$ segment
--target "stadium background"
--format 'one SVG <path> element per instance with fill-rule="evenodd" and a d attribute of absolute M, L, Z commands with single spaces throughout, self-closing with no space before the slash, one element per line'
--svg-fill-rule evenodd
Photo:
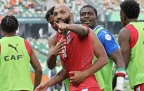
<path fill-rule="evenodd" d="M 72 11 L 74 15 L 74 17 L 73 21 L 76 23 L 80 23 L 79 17 L 79 11 L 83 5 L 89 4 L 93 6 L 97 9 L 98 13 L 99 20 L 99 24 L 107 28 L 115 37 L 117 41 L 117 36 L 119 32 L 119 30 L 123 27 L 120 21 L 120 17 L 119 14 L 120 8 L 119 6 L 122 1 L 125 1 L 123 0 L 0 0 L 0 23 L 3 16 L 10 14 L 8 15 L 15 15 L 18 19 L 20 26 L 19 24 L 19 28 L 17 32 L 18 35 L 28 40 L 32 47 L 33 47 L 36 54 L 41 64 L 43 72 L 42 82 L 46 81 L 49 77 L 48 76 L 49 70 L 46 64 L 47 55 L 49 50 L 48 43 L 48 37 L 54 32 L 55 32 L 51 27 L 49 23 L 48 24 L 44 17 L 48 9 L 58 4 L 59 3 L 64 3 L 68 4 Z M 138 20 L 143 22 L 144 18 L 144 0 L 136 0 L 140 3 L 141 11 Z M 127 76 L 125 80 L 124 91 L 132 91 L 130 88 L 128 81 L 128 80 Z M 32 67 L 31 68 L 31 77 L 33 81 L 34 79 L 34 71 Z M 115 69 L 116 68 L 112 69 L 115 70 Z"/>

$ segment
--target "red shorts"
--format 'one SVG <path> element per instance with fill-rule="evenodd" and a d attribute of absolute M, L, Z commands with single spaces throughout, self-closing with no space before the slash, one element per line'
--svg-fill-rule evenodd
<path fill-rule="evenodd" d="M 134 91 L 144 91 L 144 83 L 139 85 L 138 85 L 134 87 Z"/>
<path fill-rule="evenodd" d="M 99 87 L 98 88 L 94 87 L 96 88 L 92 87 L 94 88 L 83 89 L 79 90 L 71 90 L 70 88 L 70 91 L 101 91 Z"/>

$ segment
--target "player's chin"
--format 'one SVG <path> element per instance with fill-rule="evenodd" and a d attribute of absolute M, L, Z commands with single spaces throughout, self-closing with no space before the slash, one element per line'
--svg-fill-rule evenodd
<path fill-rule="evenodd" d="M 91 23 L 83 23 L 89 27 L 91 27 Z"/>

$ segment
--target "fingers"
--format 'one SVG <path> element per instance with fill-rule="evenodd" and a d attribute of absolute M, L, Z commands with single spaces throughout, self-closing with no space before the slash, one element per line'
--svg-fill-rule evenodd
<path fill-rule="evenodd" d="M 65 45 L 66 44 L 66 40 L 62 38 L 60 40 L 56 45 L 57 46 L 62 45 L 60 44 Z"/>
<path fill-rule="evenodd" d="M 64 54 L 64 52 L 59 52 L 58 55 Z"/>
<path fill-rule="evenodd" d="M 58 23 L 54 22 L 54 23 L 58 29 L 57 31 L 60 33 L 65 32 L 63 31 L 67 30 L 67 24 L 63 23 Z"/>
<path fill-rule="evenodd" d="M 55 22 L 53 23 L 57 26 L 55 27 L 59 27 L 59 24 Z"/>

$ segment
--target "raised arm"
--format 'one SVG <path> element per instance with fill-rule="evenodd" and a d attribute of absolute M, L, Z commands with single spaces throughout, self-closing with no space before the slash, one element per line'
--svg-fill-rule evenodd
<path fill-rule="evenodd" d="M 88 28 L 87 27 L 80 24 L 69 24 L 67 28 L 69 30 L 77 34 L 81 37 L 84 37 L 88 35 Z"/>
<path fill-rule="evenodd" d="M 86 26 L 79 24 L 71 24 L 59 23 L 55 23 L 58 29 L 59 33 L 61 33 L 62 31 L 62 33 L 68 30 L 73 32 L 77 34 L 79 35 L 77 36 L 84 37 L 88 35 L 88 28 Z"/>
<path fill-rule="evenodd" d="M 66 40 L 62 39 L 57 43 L 56 42 L 56 33 L 54 34 L 52 34 L 48 40 L 49 47 L 49 51 L 47 60 L 47 64 L 49 68 L 49 69 L 53 69 L 56 65 L 56 59 L 57 55 L 61 54 L 61 52 L 60 52 L 63 48 L 64 44 L 65 46 L 65 41 Z"/>

